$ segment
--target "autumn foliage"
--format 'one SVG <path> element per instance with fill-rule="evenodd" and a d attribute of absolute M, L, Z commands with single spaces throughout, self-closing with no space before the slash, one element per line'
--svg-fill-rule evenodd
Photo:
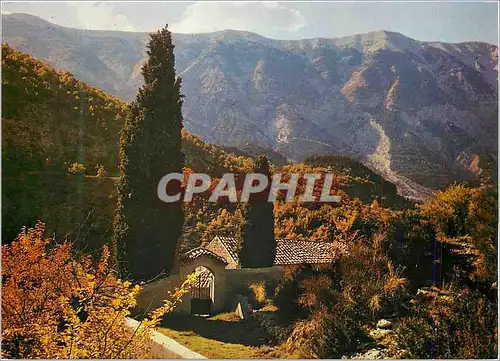
<path fill-rule="evenodd" d="M 472 266 L 473 270 L 468 276 L 471 280 L 493 284 L 497 278 L 497 212 L 498 208 L 497 201 L 498 194 L 496 186 L 485 186 L 478 188 L 473 188 L 460 184 L 456 184 L 443 191 L 438 191 L 433 198 L 420 207 L 422 216 L 426 217 L 436 230 L 436 238 L 454 254 L 466 260 Z"/>
<path fill-rule="evenodd" d="M 185 293 L 193 280 L 192 276 L 166 300 L 164 305 L 145 318 L 136 330 L 126 325 L 126 318 L 135 306 L 140 287 L 118 279 L 108 265 L 109 252 L 105 246 L 99 260 L 94 260 L 88 255 L 74 257 L 71 242 L 56 243 L 52 240 L 44 237 L 45 227 L 43 223 L 38 223 L 33 229 L 24 229 L 11 244 L 2 246 L 2 357 L 11 358 L 100 358 L 104 359 L 119 358 L 141 358 L 147 356 L 147 346 L 150 336 L 150 330 L 158 324 L 164 314 L 170 312 Z"/>
<path fill-rule="evenodd" d="M 406 296 L 407 279 L 402 276 L 402 272 L 393 265 L 386 251 L 389 241 L 385 235 L 380 233 L 370 237 L 360 236 L 358 232 L 352 228 L 356 216 L 336 220 L 338 233 L 335 239 L 336 259 L 329 265 L 320 267 L 302 266 L 284 279 L 277 289 L 275 303 L 279 308 L 278 314 L 294 324 L 286 342 L 288 350 L 299 353 L 302 358 L 339 358 L 356 348 L 361 338 L 365 337 L 364 326 L 368 323 L 375 321 L 386 313 L 395 311 Z"/>

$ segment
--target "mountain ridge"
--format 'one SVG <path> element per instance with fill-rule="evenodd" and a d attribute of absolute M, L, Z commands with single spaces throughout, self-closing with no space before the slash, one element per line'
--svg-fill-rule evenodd
<path fill-rule="evenodd" d="M 340 41 L 346 39 L 368 36 L 372 34 L 380 34 L 380 33 L 392 36 L 397 36 L 412 40 L 419 43 L 432 44 L 446 44 L 455 45 L 476 43 L 479 44 L 486 44 L 491 46 L 495 46 L 497 45 L 485 41 L 475 40 L 471 40 L 456 42 L 443 42 L 436 40 L 420 40 L 414 39 L 399 32 L 390 30 L 382 29 L 375 30 L 364 33 L 356 33 L 351 35 L 334 37 L 310 37 L 294 39 L 279 39 L 268 37 L 252 31 L 232 29 L 225 29 L 210 32 L 194 33 L 180 33 L 174 32 L 172 33 L 174 37 L 185 36 L 213 36 L 217 34 L 228 34 L 235 33 L 239 35 L 243 34 L 262 39 L 279 42 L 295 42 L 317 40 L 333 40 Z M 2 17 L 15 18 L 27 20 L 33 20 L 45 25 L 49 25 L 55 27 L 63 28 L 81 31 L 97 33 L 100 32 L 121 34 L 125 33 L 132 34 L 139 34 L 146 35 L 150 33 L 145 31 L 112 30 L 79 28 L 66 26 L 53 23 L 41 17 L 26 13 L 10 13 L 6 14 L 2 14 Z"/>
<path fill-rule="evenodd" d="M 183 79 L 185 127 L 208 142 L 231 147 L 253 143 L 269 148 L 292 160 L 299 161 L 310 155 L 325 154 L 347 156 L 358 160 L 396 184 L 403 195 L 418 198 L 455 181 L 473 180 L 480 171 L 472 166 L 473 160 L 485 154 L 496 158 L 497 143 L 498 51 L 496 46 L 478 41 L 453 44 L 417 41 L 395 32 L 380 31 L 333 39 L 272 40 L 253 33 L 229 30 L 207 34 L 173 34 L 177 72 Z M 144 59 L 147 33 L 83 30 L 61 27 L 42 20 L 32 21 L 23 16 L 4 15 L 3 20 L 4 40 L 16 48 L 48 62 L 57 68 L 71 71 L 77 78 L 126 100 L 132 99 L 141 83 L 140 67 Z"/>

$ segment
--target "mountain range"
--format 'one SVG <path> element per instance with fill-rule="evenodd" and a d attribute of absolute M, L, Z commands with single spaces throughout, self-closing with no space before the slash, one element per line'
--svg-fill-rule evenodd
<path fill-rule="evenodd" d="M 418 41 L 395 32 L 381 31 L 335 39 L 320 38 L 291 41 L 273 40 L 248 32 L 229 30 L 204 34 L 174 34 L 177 73 L 182 79 L 182 91 L 185 96 L 183 111 L 186 128 L 208 142 L 236 148 L 252 145 L 270 149 L 293 161 L 300 161 L 309 155 L 330 154 L 346 156 L 360 161 L 397 185 L 400 193 L 408 197 L 422 198 L 432 190 L 443 187 L 455 181 L 473 180 L 484 171 L 484 164 L 496 164 L 498 129 L 498 47 L 490 44 L 478 42 L 454 44 Z M 147 33 L 85 30 L 62 27 L 33 16 L 24 14 L 2 15 L 2 30 L 3 42 L 49 63 L 58 69 L 69 71 L 79 79 L 127 101 L 133 99 L 142 80 L 141 66 L 146 57 Z"/>

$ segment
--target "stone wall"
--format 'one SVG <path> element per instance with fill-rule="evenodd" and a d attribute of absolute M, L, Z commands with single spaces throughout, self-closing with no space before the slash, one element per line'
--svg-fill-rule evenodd
<path fill-rule="evenodd" d="M 274 267 L 258 268 L 226 269 L 226 288 L 230 288 L 237 289 L 240 285 L 257 282 L 264 281 L 278 281 L 282 279 L 285 271 L 283 267 L 279 266 L 272 266 Z"/>
<path fill-rule="evenodd" d="M 140 293 L 137 298 L 138 308 L 143 312 L 149 312 L 161 306 L 163 302 L 168 296 L 167 291 L 173 291 L 177 287 L 179 287 L 182 283 L 181 279 L 179 275 L 172 275 L 170 276 L 144 285 Z M 185 302 L 183 299 L 183 303 L 177 307 L 176 311 L 182 311 Z"/>
<path fill-rule="evenodd" d="M 247 294 L 249 292 L 249 285 L 253 283 L 264 282 L 269 286 L 277 285 L 284 276 L 285 271 L 283 267 L 277 266 L 272 266 L 274 267 L 262 268 L 226 269 L 226 309 L 233 310 L 237 303 L 236 294 Z"/>
<path fill-rule="evenodd" d="M 197 266 L 203 266 L 207 268 L 215 275 L 214 290 L 214 302 L 213 306 L 215 312 L 230 311 L 234 310 L 238 302 L 237 295 L 249 293 L 249 284 L 260 282 L 264 282 L 269 285 L 277 284 L 283 277 L 285 272 L 283 267 L 277 266 L 267 268 L 225 269 L 223 264 L 210 257 L 202 256 L 188 264 L 180 266 L 180 273 L 145 285 L 138 298 L 138 305 L 141 310 L 146 311 L 150 311 L 162 305 L 164 299 L 167 298 L 167 291 L 172 291 L 177 287 L 179 287 L 189 274 L 193 272 Z M 183 297 L 182 302 L 176 308 L 174 312 L 187 313 L 191 312 L 190 294 L 188 293 Z"/>

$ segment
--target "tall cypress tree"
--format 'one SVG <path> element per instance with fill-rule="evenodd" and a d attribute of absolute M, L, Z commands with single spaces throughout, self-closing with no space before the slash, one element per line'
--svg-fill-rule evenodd
<path fill-rule="evenodd" d="M 239 257 L 242 268 L 250 268 L 269 267 L 273 265 L 276 253 L 276 241 L 274 235 L 274 225 L 273 202 L 268 202 L 271 180 L 270 171 L 268 161 L 265 156 L 259 156 L 254 162 L 253 173 L 265 174 L 268 179 L 268 187 L 262 192 L 250 195 L 245 212 L 245 219 L 242 226 L 239 237 Z"/>
<path fill-rule="evenodd" d="M 132 102 L 130 116 L 126 119 L 120 138 L 120 178 L 118 186 L 118 202 L 115 220 L 115 248 L 122 275 L 137 281 L 150 279 L 171 269 L 177 243 L 182 231 L 184 217 L 181 202 L 171 203 L 163 203 L 157 196 L 157 187 L 161 178 L 169 173 L 182 171 L 184 159 L 181 149 L 181 131 L 183 126 L 182 111 L 181 79 L 176 77 L 174 65 L 174 47 L 172 43 L 171 34 L 166 27 L 156 33 L 150 35 L 148 46 L 148 58 L 142 69 L 145 84 L 139 89 L 136 99 Z"/>

